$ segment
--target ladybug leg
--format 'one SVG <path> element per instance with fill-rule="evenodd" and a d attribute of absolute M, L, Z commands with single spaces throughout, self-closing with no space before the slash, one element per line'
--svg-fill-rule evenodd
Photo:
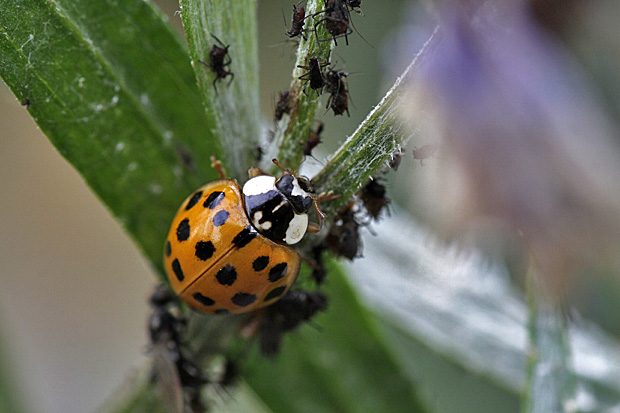
<path fill-rule="evenodd" d="M 338 194 L 334 194 L 331 190 L 326 193 L 324 192 L 319 194 L 315 200 L 314 205 L 315 215 L 318 222 L 316 223 L 309 223 L 307 231 L 309 233 L 317 233 L 322 228 L 323 222 L 326 216 L 320 209 L 319 206 L 320 202 L 328 200 L 336 199 L 342 196 Z"/>
<path fill-rule="evenodd" d="M 223 167 L 221 161 L 217 160 L 214 156 L 211 156 L 210 160 L 212 161 L 211 165 L 218 173 L 222 179 L 227 177 L 227 175 L 224 168 Z"/>

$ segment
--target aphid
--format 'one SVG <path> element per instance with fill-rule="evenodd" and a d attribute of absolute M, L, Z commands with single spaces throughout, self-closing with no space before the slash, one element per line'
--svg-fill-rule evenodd
<path fill-rule="evenodd" d="M 334 40 L 335 45 L 337 45 L 337 38 L 341 37 L 345 37 L 346 44 L 348 45 L 348 35 L 352 33 L 353 31 L 349 23 L 350 21 L 350 13 L 347 4 L 342 0 L 328 0 L 326 4 L 325 9 L 315 13 L 312 15 L 315 20 L 314 32 L 318 42 L 327 41 L 324 39 L 319 39 L 318 36 L 317 28 L 320 24 L 324 24 L 327 31 L 333 38 L 326 40 Z M 324 14 L 321 18 L 317 20 L 316 15 Z"/>
<path fill-rule="evenodd" d="M 363 203 L 364 207 L 373 220 L 378 220 L 380 213 L 389 205 L 390 201 L 386 194 L 386 187 L 376 178 L 374 179 L 370 179 L 366 185 L 362 189 L 359 194 L 359 197 Z"/>
<path fill-rule="evenodd" d="M 223 79 L 231 75 L 231 80 L 234 79 L 234 74 L 225 68 L 231 64 L 232 60 L 228 52 L 230 45 L 225 46 L 220 39 L 213 35 L 212 35 L 219 44 L 220 46 L 216 44 L 213 45 L 209 53 L 210 60 L 208 64 L 200 60 L 201 63 L 211 69 L 216 75 L 215 79 L 213 81 L 214 86 L 219 79 Z"/>
<path fill-rule="evenodd" d="M 315 90 L 315 91 L 319 97 L 323 89 L 326 84 L 325 76 L 323 72 L 323 68 L 329 65 L 329 62 L 325 62 L 321 63 L 318 58 L 309 58 L 307 65 L 299 65 L 296 67 L 307 70 L 307 72 L 297 78 L 304 81 L 303 90 L 305 95 L 305 90 L 308 83 L 309 83 L 311 89 Z"/>
<path fill-rule="evenodd" d="M 347 115 L 350 116 L 348 109 L 348 90 L 346 78 L 349 74 L 347 73 L 333 70 L 329 70 L 325 75 L 326 81 L 330 91 L 330 96 L 327 101 L 326 108 L 331 108 L 335 116 L 338 115 L 342 115 L 346 111 Z"/>
<path fill-rule="evenodd" d="M 210 314 L 242 313 L 252 311 L 275 303 L 288 291 L 298 275 L 301 260 L 299 254 L 289 246 L 299 242 L 307 232 L 316 232 L 321 228 L 324 217 L 317 204 L 323 199 L 329 199 L 329 194 L 316 197 L 311 183 L 307 178 L 297 176 L 281 167 L 282 174 L 278 179 L 255 168 L 250 169 L 250 178 L 241 188 L 235 180 L 227 178 L 220 164 L 212 158 L 213 165 L 222 178 L 202 186 L 184 201 L 173 220 L 164 249 L 164 266 L 172 288 L 182 300 L 195 309 Z M 318 223 L 309 223 L 308 213 L 313 208 Z"/>
<path fill-rule="evenodd" d="M 274 115 L 274 119 L 276 122 L 281 120 L 284 113 L 289 114 L 292 108 L 290 93 L 288 90 L 279 92 L 279 98 L 275 108 Z"/>
<path fill-rule="evenodd" d="M 303 152 L 304 156 L 312 156 L 311 152 L 321 141 L 321 134 L 324 128 L 324 124 L 320 121 L 316 130 L 311 130 L 307 139 L 303 147 Z"/>
<path fill-rule="evenodd" d="M 414 159 L 420 160 L 420 165 L 423 166 L 423 161 L 428 158 L 434 156 L 441 146 L 437 144 L 426 144 L 419 148 L 415 147 L 412 152 Z"/>
<path fill-rule="evenodd" d="M 310 264 L 312 268 L 311 276 L 319 286 L 322 284 L 327 274 L 327 270 L 324 263 L 323 258 L 323 253 L 327 247 L 324 242 L 312 248 L 311 252 L 311 256 L 312 260 Z"/>
<path fill-rule="evenodd" d="M 305 12 L 305 8 L 301 6 L 297 7 L 296 5 L 293 5 L 293 15 L 292 20 L 291 27 L 290 31 L 286 32 L 286 35 L 290 38 L 296 37 L 300 36 L 307 40 L 304 34 L 303 25 L 304 27 Z"/>
<path fill-rule="evenodd" d="M 290 290 L 286 295 L 273 305 L 266 308 L 263 313 L 260 323 L 259 336 L 259 341 L 261 352 L 266 356 L 270 357 L 278 353 L 281 347 L 282 339 L 284 333 L 292 331 L 299 327 L 302 323 L 310 320 L 317 312 L 325 310 L 328 304 L 326 296 L 319 292 L 311 292 L 300 290 Z"/>
<path fill-rule="evenodd" d="M 361 7 L 361 0 L 344 0 L 347 5 L 348 6 L 352 9 Z"/>
<path fill-rule="evenodd" d="M 192 362 L 182 345 L 182 334 L 185 328 L 185 320 L 178 315 L 179 311 L 175 296 L 167 287 L 160 285 L 151 296 L 150 303 L 153 310 L 149 318 L 148 328 L 155 368 L 154 373 L 158 378 L 161 385 L 163 398 L 172 411 L 179 412 L 185 411 L 186 400 L 184 395 L 188 395 L 188 404 L 196 407 L 203 406 L 200 397 L 201 390 L 209 381 L 196 364 Z"/>
<path fill-rule="evenodd" d="M 361 245 L 361 239 L 359 233 L 360 224 L 355 216 L 353 209 L 353 202 L 342 209 L 339 214 L 335 219 L 333 224 L 325 240 L 330 251 L 338 257 L 344 257 L 352 260 L 360 256 Z"/>
<path fill-rule="evenodd" d="M 399 167 L 402 160 L 402 156 L 405 152 L 401 149 L 398 153 L 395 154 L 389 164 L 390 168 L 394 170 L 395 171 L 397 171 Z"/>
<path fill-rule="evenodd" d="M 195 161 L 193 156 L 191 152 L 183 145 L 179 144 L 175 148 L 180 158 L 182 163 L 188 171 L 195 171 Z"/>

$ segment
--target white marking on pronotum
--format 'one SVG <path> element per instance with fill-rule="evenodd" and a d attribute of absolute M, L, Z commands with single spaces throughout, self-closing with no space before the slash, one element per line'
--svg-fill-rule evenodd
<path fill-rule="evenodd" d="M 266 193 L 271 190 L 275 190 L 275 182 L 276 178 L 271 176 L 262 175 L 253 178 L 247 181 L 243 187 L 243 194 L 246 196 L 252 196 L 261 194 Z"/>
<path fill-rule="evenodd" d="M 308 197 L 311 195 L 305 191 L 300 187 L 297 179 L 293 179 L 293 188 L 291 194 L 293 196 L 297 196 Z"/>

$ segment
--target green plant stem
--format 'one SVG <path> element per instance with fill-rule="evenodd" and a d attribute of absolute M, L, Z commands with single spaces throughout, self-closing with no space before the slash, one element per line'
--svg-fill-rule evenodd
<path fill-rule="evenodd" d="M 303 159 L 302 146 L 307 139 L 314 124 L 320 99 L 316 92 L 307 85 L 304 89 L 306 81 L 299 78 L 308 72 L 299 66 L 307 66 L 309 58 L 317 58 L 320 62 L 327 63 L 334 44 L 332 40 L 324 41 L 331 38 L 327 32 L 324 24 L 315 26 L 313 17 L 307 17 L 305 24 L 307 34 L 305 39 L 301 38 L 297 53 L 297 57 L 290 89 L 290 97 L 292 104 L 292 109 L 289 115 L 284 115 L 282 120 L 276 126 L 276 132 L 272 143 L 268 145 L 263 168 L 277 172 L 277 168 L 270 163 L 272 158 L 276 158 L 285 163 L 287 168 L 297 171 Z M 308 0 L 306 16 L 310 16 L 319 11 L 324 9 L 325 5 L 323 0 Z"/>
<path fill-rule="evenodd" d="M 529 326 L 530 346 L 528 362 L 528 381 L 523 401 L 522 412 L 548 412 L 573 411 L 576 405 L 575 396 L 575 384 L 576 380 L 571 365 L 571 355 L 567 322 L 567 315 L 559 297 L 550 295 L 544 281 L 531 265 L 528 275 L 527 295 L 530 315 Z"/>
<path fill-rule="evenodd" d="M 341 207 L 374 175 L 383 168 L 387 168 L 389 163 L 400 150 L 413 135 L 413 128 L 403 120 L 403 113 L 408 91 L 412 86 L 417 69 L 424 63 L 424 56 L 431 51 L 439 39 L 436 28 L 432 35 L 378 105 L 374 108 L 356 130 L 344 143 L 326 165 L 313 179 L 318 192 L 332 190 L 341 197 L 321 205 L 322 210 L 329 216 L 334 216 Z"/>

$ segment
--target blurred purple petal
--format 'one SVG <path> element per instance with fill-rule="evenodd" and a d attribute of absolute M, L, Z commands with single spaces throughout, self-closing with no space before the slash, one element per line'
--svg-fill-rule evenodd
<path fill-rule="evenodd" d="M 597 253 L 618 251 L 620 235 L 620 152 L 614 137 L 618 135 L 583 76 L 565 51 L 537 28 L 520 2 L 492 2 L 474 9 L 475 2 L 445 7 L 441 16 L 442 40 L 412 85 L 410 104 L 402 113 L 407 119 L 422 122 L 424 137 L 442 145 L 442 155 L 433 171 L 434 192 L 441 193 L 432 210 L 441 214 L 435 218 L 452 229 L 469 227 L 489 218 L 498 218 L 523 235 L 528 248 L 542 270 L 554 278 L 562 276 L 577 263 L 576 259 L 601 257 Z"/>

